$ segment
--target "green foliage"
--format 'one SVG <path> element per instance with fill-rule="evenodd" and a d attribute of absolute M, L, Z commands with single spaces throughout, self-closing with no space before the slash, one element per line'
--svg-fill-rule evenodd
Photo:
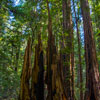
<path fill-rule="evenodd" d="M 1 69 L 0 74 L 0 98 L 1 100 L 5 99 L 9 100 L 7 99 L 12 100 L 11 98 L 13 98 L 17 99 L 19 90 L 20 83 L 19 79 L 20 81 L 20 78 L 18 74 L 12 69 L 11 70 L 11 66 L 7 66 L 1 67 L 0 65 L 0 71 Z"/>

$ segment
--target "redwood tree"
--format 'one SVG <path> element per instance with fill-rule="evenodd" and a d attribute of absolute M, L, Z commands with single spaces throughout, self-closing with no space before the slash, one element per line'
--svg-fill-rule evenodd
<path fill-rule="evenodd" d="M 63 89 L 63 87 L 61 86 L 63 86 L 60 73 L 60 69 L 61 67 L 58 63 L 56 46 L 55 45 L 55 39 L 53 34 L 52 33 L 52 21 L 50 13 L 49 4 L 48 0 L 47 0 L 47 4 L 48 16 L 48 39 L 47 54 L 47 77 L 46 75 L 47 81 L 48 93 L 47 100 L 66 100 L 65 95 Z"/>
<path fill-rule="evenodd" d="M 29 83 L 31 72 L 31 43 L 30 38 L 29 38 L 25 52 L 24 59 L 23 67 L 21 77 L 21 84 L 20 91 L 19 100 L 30 100 L 30 88 Z"/>
<path fill-rule="evenodd" d="M 71 9 L 71 5 L 70 0 L 63 0 L 62 2 L 63 6 L 62 4 L 63 10 L 63 34 L 64 32 L 63 37 L 63 41 L 64 39 L 65 43 L 63 43 L 62 53 L 63 69 L 63 78 L 64 88 L 66 96 L 66 97 L 68 100 L 72 99 L 74 100 L 74 50 L 73 39 L 73 35 L 72 20 Z"/>
<path fill-rule="evenodd" d="M 95 41 L 94 43 L 93 33 L 91 20 L 90 15 L 88 0 L 80 0 L 81 4 L 81 8 L 83 20 L 84 30 L 84 34 L 85 48 L 85 52 L 86 68 L 86 86 L 85 99 L 83 100 L 100 100 L 100 93 L 99 86 L 100 88 L 99 75 L 98 64 L 96 54 Z"/>
<path fill-rule="evenodd" d="M 36 45 L 35 50 L 35 57 L 34 66 L 32 72 L 32 78 L 31 91 L 32 89 L 31 94 L 31 100 L 44 100 L 44 69 L 43 56 L 43 52 L 41 40 L 40 34 L 39 33 L 38 40 L 38 45 Z"/>

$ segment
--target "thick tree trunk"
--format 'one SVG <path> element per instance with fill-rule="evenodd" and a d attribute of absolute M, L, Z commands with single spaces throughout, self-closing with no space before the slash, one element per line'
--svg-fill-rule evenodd
<path fill-rule="evenodd" d="M 35 57 L 34 66 L 32 72 L 32 80 L 31 89 L 32 87 L 31 96 L 31 100 L 44 100 L 44 70 L 43 57 L 43 53 L 41 39 L 39 34 L 38 41 L 38 45 L 36 45 L 35 50 Z"/>
<path fill-rule="evenodd" d="M 75 7 L 74 0 L 73 0 L 73 4 L 74 10 L 75 20 L 77 32 L 78 46 L 78 51 L 79 65 L 79 71 L 80 85 L 80 100 L 83 100 L 83 91 L 82 86 L 83 82 L 82 75 L 83 77 L 82 73 L 82 69 L 81 58 L 81 45 L 79 32 L 78 23 L 78 19 L 76 15 Z"/>
<path fill-rule="evenodd" d="M 99 88 L 100 88 L 99 76 L 98 65 L 96 55 L 96 51 L 95 44 L 93 36 L 92 25 L 90 17 L 89 7 L 88 0 L 80 0 L 81 2 L 81 7 L 83 19 L 84 29 L 84 34 L 85 46 L 85 50 L 86 66 L 86 86 L 85 99 L 83 100 L 100 100 L 100 92 Z"/>
<path fill-rule="evenodd" d="M 92 2 L 92 9 L 94 14 L 94 18 L 93 19 L 96 24 L 95 23 L 96 26 L 94 28 L 95 31 L 98 32 L 100 29 L 100 17 L 99 13 L 96 12 L 96 7 L 99 6 L 100 1 L 98 0 L 92 0 L 93 4 Z M 98 44 L 97 49 L 98 56 L 97 54 L 98 59 L 100 55 L 100 32 L 97 36 L 97 46 Z M 98 60 L 100 62 L 99 58 Z M 96 29 L 97 30 L 95 30 L 95 29 Z M 99 64 L 100 66 L 100 63 Z M 100 69 L 100 68 L 99 67 L 99 69 Z"/>
<path fill-rule="evenodd" d="M 24 62 L 21 76 L 21 86 L 20 93 L 19 100 L 30 100 L 30 93 L 29 82 L 30 78 L 31 66 L 31 43 L 29 38 L 25 52 L 24 58 Z"/>
<path fill-rule="evenodd" d="M 53 91 L 54 95 L 53 96 L 53 100 L 67 100 L 65 96 L 63 85 L 62 76 L 62 70 L 61 57 L 59 55 L 55 54 L 55 56 L 53 58 L 53 62 L 52 67 L 53 75 L 52 79 L 53 77 L 52 83 L 53 81 L 52 87 L 53 85 Z"/>
<path fill-rule="evenodd" d="M 62 51 L 63 51 L 62 53 L 63 69 L 63 81 L 65 89 L 65 93 L 68 100 L 72 100 L 70 99 L 74 100 L 74 52 L 73 37 L 73 33 L 72 22 L 71 9 L 70 0 L 64 0 L 62 1 L 63 13 L 63 30 L 64 34 L 63 35 L 65 42 L 64 47 Z"/>
<path fill-rule="evenodd" d="M 66 100 L 65 97 L 62 86 L 61 78 L 60 74 L 59 70 L 60 72 L 60 65 L 58 64 L 57 53 L 55 44 L 54 37 L 52 33 L 52 22 L 50 14 L 49 5 L 49 4 L 48 0 L 47 1 L 48 16 L 48 40 L 47 55 L 47 75 L 46 79 L 47 77 L 47 81 L 48 93 L 47 100 Z"/>
<path fill-rule="evenodd" d="M 71 54 L 70 58 L 71 56 L 70 61 L 70 66 L 71 70 L 70 68 L 71 72 L 71 100 L 74 100 L 75 99 L 74 92 L 74 51 L 73 42 L 72 42 L 71 47 L 72 49 Z M 72 41 L 73 41 L 73 35 L 72 33 L 71 40 Z"/>
<path fill-rule="evenodd" d="M 52 68 L 51 70 L 53 59 L 52 60 L 53 57 L 53 53 L 54 55 L 53 51 L 54 43 L 52 32 L 52 21 L 51 23 L 52 20 L 51 19 L 49 7 L 49 3 L 48 0 L 47 0 L 47 4 L 48 16 L 48 41 L 47 54 L 47 76 L 46 74 L 47 83 L 48 93 L 47 100 L 53 100 L 53 95 L 52 90 L 53 92 L 52 83 Z"/>

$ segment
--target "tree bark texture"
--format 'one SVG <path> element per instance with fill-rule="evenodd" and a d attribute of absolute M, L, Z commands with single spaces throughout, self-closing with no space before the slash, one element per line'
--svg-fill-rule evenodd
<path fill-rule="evenodd" d="M 62 1 L 63 13 L 63 33 L 64 31 L 63 37 L 65 41 L 64 47 L 62 51 L 62 58 L 63 64 L 62 62 L 63 66 L 63 81 L 65 89 L 64 88 L 66 96 L 68 100 L 72 100 L 70 99 L 74 100 L 74 52 L 73 37 L 73 33 L 72 22 L 71 9 L 70 0 L 64 0 Z"/>
<path fill-rule="evenodd" d="M 47 100 L 53 100 L 52 86 L 52 71 L 51 67 L 52 63 L 53 59 L 52 61 L 53 56 L 53 52 L 54 42 L 52 34 L 52 21 L 51 23 L 52 20 L 51 19 L 49 7 L 49 3 L 48 0 L 47 0 L 47 4 L 48 16 L 48 41 L 47 54 L 47 76 L 46 74 L 47 83 L 48 93 Z"/>
<path fill-rule="evenodd" d="M 29 82 L 30 78 L 31 66 L 31 43 L 30 38 L 29 38 L 25 52 L 24 58 L 24 62 L 21 76 L 21 86 L 20 93 L 19 100 L 30 100 L 30 91 Z"/>
<path fill-rule="evenodd" d="M 55 43 L 54 39 L 55 40 L 53 35 L 52 32 L 52 22 L 50 14 L 49 5 L 49 4 L 48 0 L 47 1 L 48 16 L 48 40 L 47 55 L 47 73 L 46 77 L 47 81 L 48 93 L 47 100 L 66 100 L 64 95 L 64 91 L 63 91 L 61 79 L 60 74 L 58 74 L 58 72 L 60 73 L 59 71 L 60 65 L 58 68 L 57 50 L 56 52 L 56 48 Z"/>
<path fill-rule="evenodd" d="M 95 41 L 94 43 L 93 33 L 91 20 L 90 16 L 89 7 L 88 0 L 80 0 L 81 4 L 82 15 L 83 17 L 84 33 L 85 47 L 85 52 L 86 68 L 86 86 L 85 99 L 83 100 L 100 100 L 100 92 L 99 87 L 100 89 L 99 75 L 98 66 L 96 54 Z"/>
<path fill-rule="evenodd" d="M 31 96 L 31 100 L 44 100 L 44 68 L 43 57 L 43 53 L 41 39 L 39 34 L 38 39 L 38 45 L 36 45 L 35 50 L 35 57 L 34 66 L 32 72 L 32 80 L 31 89 L 32 87 Z"/>

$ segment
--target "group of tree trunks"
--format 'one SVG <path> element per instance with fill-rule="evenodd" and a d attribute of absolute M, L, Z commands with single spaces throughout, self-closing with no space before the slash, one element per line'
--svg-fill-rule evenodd
<path fill-rule="evenodd" d="M 22 71 L 21 80 L 21 87 L 20 91 L 19 100 L 44 100 L 44 70 L 43 57 L 43 53 L 41 39 L 39 34 L 38 39 L 38 45 L 36 45 L 35 50 L 35 55 L 34 66 L 32 70 L 31 63 L 31 39 L 29 38 L 27 46 L 25 52 L 24 59 L 24 63 Z"/>
<path fill-rule="evenodd" d="M 62 85 L 61 76 L 59 70 L 60 72 L 60 67 L 62 67 L 57 65 L 59 65 L 57 59 L 58 58 L 59 58 L 57 54 L 56 46 L 55 45 L 55 41 L 54 37 L 52 33 L 52 20 L 50 15 L 49 4 L 48 0 L 47 0 L 47 4 L 48 16 L 48 40 L 47 55 L 47 69 L 46 80 L 48 91 L 48 93 L 47 100 L 66 100 Z"/>
<path fill-rule="evenodd" d="M 44 85 L 47 84 L 47 88 L 48 92 L 46 99 L 47 100 L 75 100 L 74 91 L 74 55 L 73 36 L 72 22 L 71 9 L 71 5 L 70 0 L 63 0 L 62 6 L 63 12 L 63 32 L 61 44 L 61 50 L 60 54 L 57 54 L 57 50 L 55 44 L 55 39 L 52 33 L 52 19 L 50 15 L 49 4 L 48 0 L 47 0 L 48 20 L 48 44 L 46 52 L 47 65 L 46 76 L 44 80 L 44 65 L 43 50 L 42 48 L 41 37 L 39 33 L 38 39 L 38 43 L 35 48 L 35 55 L 34 66 L 35 67 L 31 68 L 31 39 L 28 40 L 28 43 L 25 52 L 24 61 L 21 78 L 21 88 L 19 98 L 19 100 L 44 100 Z M 99 100 L 100 98 L 100 94 L 99 87 L 100 89 L 98 65 L 96 57 L 95 43 L 94 43 L 92 27 L 89 10 L 88 2 L 87 0 L 80 0 L 81 2 L 81 7 L 83 19 L 84 29 L 85 50 L 86 66 L 86 89 L 85 96 L 84 100 Z M 81 57 L 80 48 L 80 42 L 76 14 L 75 14 L 76 22 L 77 33 L 79 48 L 78 47 L 79 55 L 80 75 L 80 84 L 82 83 Z M 80 100 L 83 100 L 83 96 L 82 85 L 80 85 L 80 96 Z M 75 12 L 75 10 L 74 9 L 74 14 Z M 85 10 L 87 10 L 88 8 L 88 11 Z"/>

